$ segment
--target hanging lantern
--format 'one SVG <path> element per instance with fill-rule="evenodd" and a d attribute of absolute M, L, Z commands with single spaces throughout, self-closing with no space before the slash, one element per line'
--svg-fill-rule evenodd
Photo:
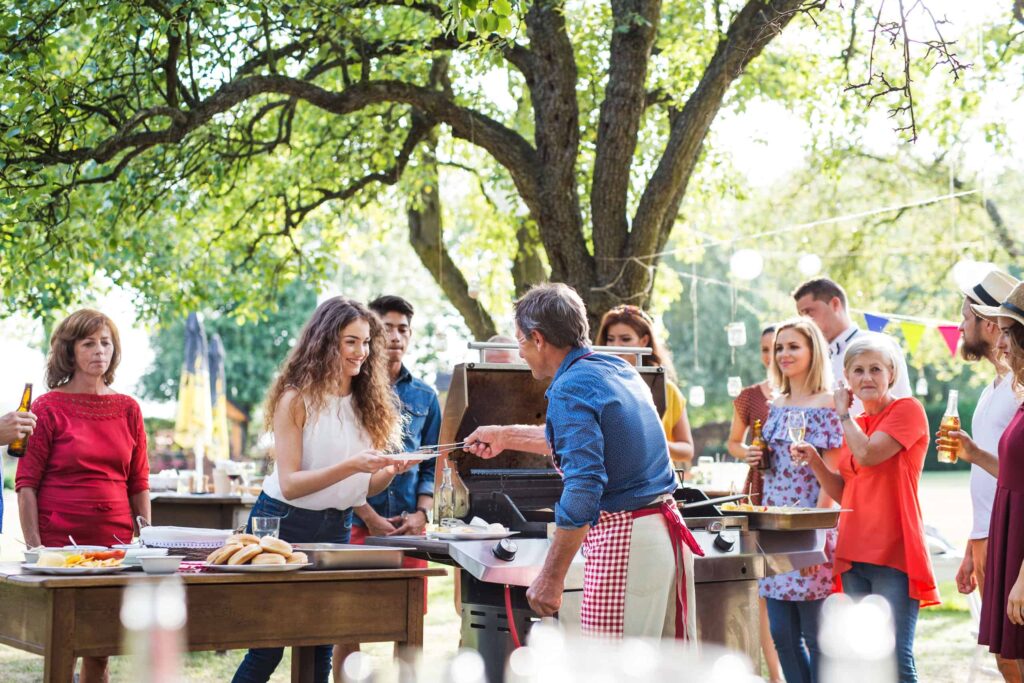
<path fill-rule="evenodd" d="M 929 388 L 928 382 L 923 373 L 918 379 L 916 383 L 915 389 L 915 393 L 919 396 L 925 396 L 928 394 Z"/>
<path fill-rule="evenodd" d="M 741 377 L 735 376 L 729 376 L 727 382 L 727 391 L 729 396 L 735 398 L 742 392 L 742 381 Z"/>
<path fill-rule="evenodd" d="M 737 347 L 745 345 L 747 339 L 746 332 L 745 323 L 741 322 L 731 322 L 726 325 L 728 343 L 730 347 Z"/>
<path fill-rule="evenodd" d="M 821 272 L 822 264 L 821 258 L 815 254 L 808 253 L 801 256 L 798 261 L 797 267 L 802 274 L 807 277 L 811 277 Z"/>
<path fill-rule="evenodd" d="M 763 257 L 758 251 L 751 249 L 741 249 L 732 254 L 730 260 L 730 271 L 733 276 L 741 280 L 752 280 L 759 276 L 763 269 L 764 262 Z"/>
<path fill-rule="evenodd" d="M 702 407 L 705 403 L 705 392 L 703 386 L 698 385 L 690 388 L 688 400 L 691 406 L 696 407 Z"/>

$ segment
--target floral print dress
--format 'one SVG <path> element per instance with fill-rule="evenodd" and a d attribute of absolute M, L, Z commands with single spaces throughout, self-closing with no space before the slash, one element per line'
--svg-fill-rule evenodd
<path fill-rule="evenodd" d="M 804 411 L 806 423 L 805 441 L 813 445 L 821 452 L 841 446 L 844 440 L 842 424 L 835 410 L 831 408 L 781 407 L 773 405 L 761 432 L 770 453 L 770 469 L 764 471 L 763 505 L 775 506 L 817 507 L 821 488 L 810 467 L 794 464 L 790 455 L 791 440 L 787 428 L 787 415 L 793 411 Z M 823 599 L 833 592 L 833 574 L 831 561 L 819 567 L 811 576 L 803 576 L 797 571 L 764 578 L 759 581 L 759 592 L 762 597 L 790 601 L 806 601 Z M 826 552 L 831 559 L 835 543 L 835 530 L 827 530 L 826 535 Z"/>

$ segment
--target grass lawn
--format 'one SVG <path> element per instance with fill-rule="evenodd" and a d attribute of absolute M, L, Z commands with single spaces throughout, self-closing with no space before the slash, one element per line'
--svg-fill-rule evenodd
<path fill-rule="evenodd" d="M 974 641 L 970 633 L 970 619 L 965 600 L 957 594 L 953 585 L 947 583 L 942 586 L 943 606 L 922 611 L 917 630 L 916 654 L 920 680 L 930 683 L 950 683 L 966 680 Z M 444 664 L 456 651 L 459 634 L 459 621 L 454 613 L 451 577 L 430 580 L 430 607 L 426 620 L 424 641 L 430 645 L 429 650 L 422 656 L 420 682 L 442 681 Z M 223 655 L 210 652 L 193 653 L 186 656 L 186 680 L 201 683 L 222 683 L 230 680 L 244 652 L 231 651 Z M 0 681 L 7 683 L 34 683 L 42 678 L 42 658 L 0 645 Z M 391 661 L 392 646 L 388 644 L 372 644 L 363 648 L 373 656 L 382 674 L 378 681 L 383 683 L 397 680 L 397 672 Z M 127 662 L 124 658 L 112 658 L 112 681 L 130 683 Z M 271 681 L 282 682 L 290 680 L 290 651 L 286 650 L 284 660 Z"/>

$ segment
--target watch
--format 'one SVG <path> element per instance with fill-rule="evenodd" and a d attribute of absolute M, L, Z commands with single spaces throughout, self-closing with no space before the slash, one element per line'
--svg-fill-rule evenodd
<path fill-rule="evenodd" d="M 430 513 L 428 509 L 424 507 L 420 506 L 419 506 L 415 508 L 415 512 L 422 512 L 424 515 L 425 519 L 429 520 L 430 518 Z"/>

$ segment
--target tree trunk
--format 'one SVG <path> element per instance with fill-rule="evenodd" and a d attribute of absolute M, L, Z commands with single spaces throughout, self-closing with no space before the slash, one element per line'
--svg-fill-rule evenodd
<path fill-rule="evenodd" d="M 476 340 L 485 340 L 497 333 L 493 320 L 478 300 L 470 295 L 468 284 L 443 243 L 443 227 L 435 150 L 438 139 L 434 130 L 424 146 L 423 163 L 432 180 L 424 185 L 415 201 L 410 201 L 407 211 L 410 243 L 421 261 L 464 320 Z"/>
<path fill-rule="evenodd" d="M 518 247 L 514 259 L 512 273 L 516 297 L 520 297 L 532 286 L 547 281 L 547 274 L 540 253 L 541 246 L 537 234 L 536 224 L 528 219 L 521 221 L 516 233 Z"/>

